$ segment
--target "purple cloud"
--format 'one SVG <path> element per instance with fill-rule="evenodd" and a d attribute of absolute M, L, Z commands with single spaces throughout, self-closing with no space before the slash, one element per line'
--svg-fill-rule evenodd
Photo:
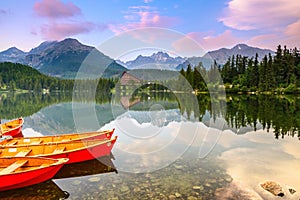
<path fill-rule="evenodd" d="M 53 19 L 58 18 L 63 18 L 76 16 L 81 14 L 81 9 L 72 3 L 70 2 L 64 3 L 59 0 L 43 0 L 39 2 L 37 2 L 35 3 L 33 8 L 36 14 L 42 17 L 51 18 Z"/>
<path fill-rule="evenodd" d="M 99 27 L 99 26 L 96 25 L 90 22 L 82 22 L 80 23 L 55 23 L 44 25 L 41 28 L 41 33 L 44 38 L 48 40 L 60 40 L 65 38 L 83 33 L 87 33 Z M 100 26 L 100 28 L 104 28 L 102 27 Z"/>
<path fill-rule="evenodd" d="M 148 6 L 131 6 L 128 11 L 124 17 L 127 21 L 126 23 L 114 25 L 111 25 L 110 28 L 114 33 L 118 34 L 123 32 L 126 31 L 139 28 L 152 27 L 156 27 L 169 28 L 175 25 L 179 22 L 178 18 L 169 16 L 164 16 L 159 13 L 156 9 L 156 8 Z"/>
<path fill-rule="evenodd" d="M 7 11 L 6 11 L 2 9 L 0 9 L 0 14 L 3 15 L 7 14 Z"/>

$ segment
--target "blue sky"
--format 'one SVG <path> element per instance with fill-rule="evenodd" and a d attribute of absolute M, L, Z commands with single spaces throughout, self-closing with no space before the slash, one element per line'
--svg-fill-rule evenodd
<path fill-rule="evenodd" d="M 14 45 L 25 52 L 47 40 L 61 40 L 68 37 L 76 38 L 82 43 L 93 46 L 97 46 L 109 39 L 123 33 L 137 28 L 156 27 L 165 28 L 171 31 L 176 31 L 200 44 L 206 51 L 226 47 L 231 47 L 238 43 L 242 43 L 263 48 L 275 49 L 278 44 L 287 45 L 291 48 L 300 46 L 300 2 L 292 0 L 247 0 L 220 0 L 216 1 L 204 0 L 176 0 L 172 1 L 152 0 L 135 0 L 131 1 L 119 0 L 106 1 L 102 0 L 41 0 L 37 1 L 29 0 L 24 1 L 18 0 L 0 1 L 0 15 L 1 35 L 0 52 Z"/>

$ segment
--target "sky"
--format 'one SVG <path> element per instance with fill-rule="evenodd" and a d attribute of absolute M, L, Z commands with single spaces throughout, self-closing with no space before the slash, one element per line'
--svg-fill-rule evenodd
<path fill-rule="evenodd" d="M 275 50 L 279 44 L 286 45 L 290 48 L 300 47 L 300 1 L 290 0 L 218 0 L 214 1 L 208 0 L 174 0 L 170 1 L 164 0 L 87 0 L 83 1 L 79 0 L 14 0 L 6 1 L 2 0 L 0 4 L 0 17 L 1 35 L 0 52 L 14 46 L 24 51 L 28 51 L 32 48 L 38 46 L 42 41 L 62 40 L 66 38 L 77 38 L 81 43 L 93 46 L 98 46 L 110 39 L 132 30 L 154 27 L 166 29 L 171 32 L 175 32 L 182 37 L 180 41 L 173 41 L 178 45 L 185 46 L 183 41 L 187 38 L 196 42 L 206 51 L 222 48 L 230 48 L 239 43 L 243 43 L 253 46 Z"/>

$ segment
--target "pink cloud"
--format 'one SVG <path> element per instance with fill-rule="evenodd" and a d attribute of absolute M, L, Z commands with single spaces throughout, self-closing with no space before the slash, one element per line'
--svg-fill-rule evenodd
<path fill-rule="evenodd" d="M 144 3 L 149 3 L 153 1 L 154 0 L 144 0 Z"/>
<path fill-rule="evenodd" d="M 262 47 L 269 48 L 274 50 L 279 44 L 284 45 L 286 45 L 291 48 L 298 47 L 300 46 L 300 20 L 299 20 L 294 23 L 291 23 L 281 30 L 275 31 L 271 33 L 267 34 L 258 35 L 253 37 L 249 39 L 248 43 L 251 45 L 254 45 Z"/>
<path fill-rule="evenodd" d="M 44 39 L 51 40 L 60 40 L 70 36 L 72 36 L 83 33 L 87 33 L 96 28 L 96 25 L 92 23 L 88 22 L 85 22 L 81 23 L 54 23 L 47 25 L 43 25 L 41 28 L 41 33 L 44 38 Z"/>
<path fill-rule="evenodd" d="M 285 36 L 281 34 L 273 33 L 269 33 L 271 34 L 264 34 L 255 36 L 251 38 L 247 41 L 247 45 L 248 44 L 252 46 L 257 46 L 261 48 L 267 48 L 272 50 L 276 49 L 277 45 L 279 45 L 284 40 Z M 276 41 L 275 43 L 273 42 Z"/>
<path fill-rule="evenodd" d="M 174 48 L 178 51 L 191 51 L 191 52 L 196 50 L 200 48 L 198 47 L 200 46 L 202 49 L 206 51 L 213 50 L 217 49 L 221 47 L 230 47 L 242 42 L 243 40 L 239 38 L 234 36 L 230 30 L 226 30 L 226 31 L 218 35 L 212 35 L 212 33 L 194 32 L 192 32 L 185 35 L 187 36 L 173 43 Z M 191 43 L 190 41 L 191 39 L 198 43 L 198 46 L 194 45 L 190 45 Z"/>
<path fill-rule="evenodd" d="M 129 7 L 129 11 L 124 17 L 127 21 L 127 23 L 114 25 L 111 25 L 110 28 L 113 32 L 117 34 L 130 30 L 140 28 L 150 27 L 154 27 L 169 28 L 177 24 L 178 24 L 179 20 L 177 18 L 168 16 L 161 16 L 159 12 L 155 10 L 155 8 L 147 6 L 131 6 L 133 7 Z"/>
<path fill-rule="evenodd" d="M 53 19 L 58 18 L 72 17 L 81 14 L 81 11 L 79 7 L 70 2 L 64 3 L 59 0 L 43 0 L 39 2 L 37 2 L 35 3 L 33 8 L 36 14 L 42 17 L 53 18 Z"/>
<path fill-rule="evenodd" d="M 300 31 L 300 19 L 294 23 L 288 25 L 285 31 L 285 33 L 289 36 L 299 35 Z"/>
<path fill-rule="evenodd" d="M 293 0 L 276 0 L 278 1 L 270 0 L 263 0 L 265 1 L 257 0 L 246 1 L 244 0 L 231 0 L 228 4 L 227 8 L 224 11 L 223 16 L 219 20 L 225 25 L 232 28 L 239 30 L 251 30 L 265 28 L 263 29 L 277 30 L 281 27 L 286 25 L 300 18 L 300 2 Z"/>

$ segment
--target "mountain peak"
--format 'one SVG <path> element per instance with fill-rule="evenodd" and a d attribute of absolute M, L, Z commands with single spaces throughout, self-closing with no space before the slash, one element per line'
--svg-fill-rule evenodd
<path fill-rule="evenodd" d="M 25 53 L 23 51 L 15 47 L 12 47 L 2 52 L 11 53 L 18 53 L 16 54 Z"/>
<path fill-rule="evenodd" d="M 9 62 L 20 62 L 25 57 L 26 53 L 15 47 L 12 47 L 4 51 L 0 52 L 0 62 L 8 61 Z"/>
<path fill-rule="evenodd" d="M 172 59 L 167 53 L 160 51 L 156 53 L 155 53 L 150 56 L 153 60 L 154 59 L 155 62 L 165 62 L 170 59 Z"/>
<path fill-rule="evenodd" d="M 175 67 L 185 61 L 184 60 L 184 59 L 180 57 L 176 57 L 176 58 L 169 56 L 169 54 L 165 52 L 161 51 L 159 51 L 154 53 L 150 56 L 145 56 L 139 55 L 135 60 L 129 61 L 126 62 L 126 66 L 131 69 L 142 68 L 149 68 L 162 67 L 166 69 L 175 69 Z"/>
<path fill-rule="evenodd" d="M 44 42 L 43 42 L 38 46 L 34 48 L 31 49 L 29 53 L 30 54 L 39 54 L 49 48 L 57 43 L 57 41 L 46 41 Z"/>
<path fill-rule="evenodd" d="M 87 46 L 82 44 L 76 39 L 71 38 L 67 38 L 57 43 L 58 45 L 66 47 L 71 47 L 69 46 L 74 47 L 78 47 Z"/>
<path fill-rule="evenodd" d="M 242 50 L 247 48 L 251 48 L 251 47 L 245 44 L 239 44 L 235 45 L 232 49 Z"/>
<path fill-rule="evenodd" d="M 274 52 L 268 49 L 261 49 L 256 47 L 252 47 L 245 44 L 238 44 L 231 48 L 232 49 L 223 48 L 209 52 L 203 57 L 208 58 L 215 60 L 219 63 L 222 64 L 226 63 L 226 62 L 228 58 L 238 54 L 244 56 L 246 56 L 250 58 L 255 56 L 256 52 L 257 54 L 258 52 L 259 58 L 265 57 L 264 56 L 270 54 L 268 53 L 274 54 Z"/>
<path fill-rule="evenodd" d="M 168 53 L 160 51 L 157 52 L 152 54 L 151 57 L 159 56 L 170 57 Z"/>
<path fill-rule="evenodd" d="M 64 43 L 70 43 L 77 44 L 81 44 L 77 39 L 71 38 L 67 38 L 59 42 Z"/>

